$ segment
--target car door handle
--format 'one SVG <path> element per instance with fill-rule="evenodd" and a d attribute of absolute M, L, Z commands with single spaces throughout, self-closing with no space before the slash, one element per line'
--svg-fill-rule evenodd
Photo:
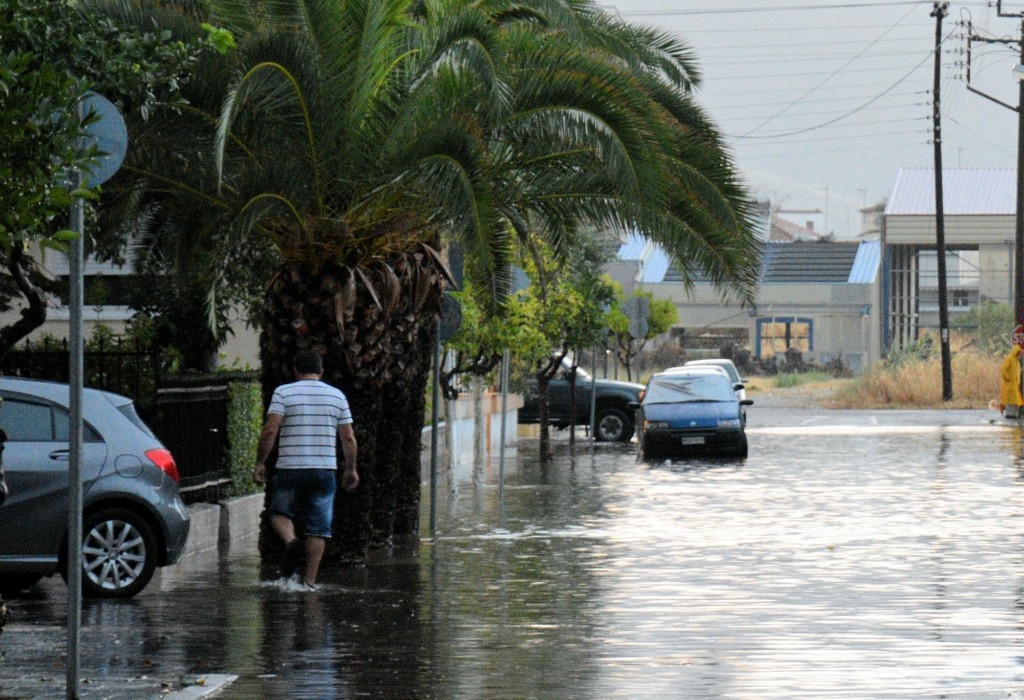
<path fill-rule="evenodd" d="M 67 460 L 69 457 L 69 449 L 61 449 L 59 450 L 53 450 L 49 455 L 50 460 Z"/>

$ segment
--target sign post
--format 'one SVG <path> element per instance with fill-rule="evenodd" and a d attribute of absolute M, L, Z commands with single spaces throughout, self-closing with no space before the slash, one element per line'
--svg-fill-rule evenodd
<path fill-rule="evenodd" d="M 84 205 L 80 197 L 75 197 L 70 210 L 70 226 L 76 235 L 69 245 L 69 410 L 70 414 L 69 437 L 69 492 L 67 578 L 68 585 L 66 697 L 70 700 L 78 700 L 80 691 L 80 672 L 81 586 L 82 567 L 81 560 L 83 493 L 81 462 L 83 434 L 82 427 L 82 409 L 84 349 L 82 324 L 83 292 L 83 265 Z M 94 144 L 101 153 L 84 172 L 72 171 L 70 185 L 73 192 L 83 186 L 93 187 L 106 181 L 121 167 L 127 148 L 127 128 L 116 107 L 107 99 L 90 90 L 78 102 L 78 119 L 81 123 L 91 114 L 98 116 L 97 120 L 87 125 L 80 146 L 83 150 Z"/>

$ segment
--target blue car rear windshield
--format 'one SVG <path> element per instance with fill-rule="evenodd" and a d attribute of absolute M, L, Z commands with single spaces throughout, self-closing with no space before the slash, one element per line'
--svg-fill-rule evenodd
<path fill-rule="evenodd" d="M 735 401 L 736 397 L 734 391 L 725 376 L 705 375 L 701 376 L 674 376 L 652 377 L 649 382 L 643 400 L 643 404 L 674 403 L 701 401 Z"/>

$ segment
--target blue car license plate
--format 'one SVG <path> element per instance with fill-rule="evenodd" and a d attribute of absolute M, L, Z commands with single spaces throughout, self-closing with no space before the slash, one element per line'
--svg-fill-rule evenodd
<path fill-rule="evenodd" d="M 697 436 L 695 437 L 685 437 L 681 438 L 681 445 L 701 445 L 705 444 L 705 438 L 702 436 Z"/>

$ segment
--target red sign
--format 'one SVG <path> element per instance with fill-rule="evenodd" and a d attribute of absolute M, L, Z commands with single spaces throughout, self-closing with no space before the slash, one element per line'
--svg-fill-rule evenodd
<path fill-rule="evenodd" d="M 1017 345 L 1024 348 L 1024 324 L 1016 326 L 1011 336 L 1011 342 L 1015 345 Z"/>

